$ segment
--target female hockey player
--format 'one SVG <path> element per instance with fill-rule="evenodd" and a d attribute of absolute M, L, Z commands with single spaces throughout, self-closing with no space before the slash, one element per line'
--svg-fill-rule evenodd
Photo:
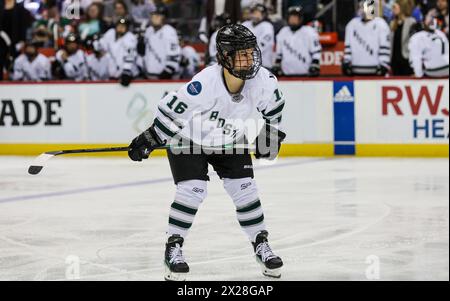
<path fill-rule="evenodd" d="M 277 86 L 277 78 L 266 69 L 261 67 L 261 53 L 258 47 L 256 37 L 243 25 L 226 25 L 219 30 L 217 37 L 218 63 L 203 70 L 176 92 L 170 93 L 160 101 L 153 125 L 133 140 L 130 146 L 129 157 L 134 161 L 140 161 L 148 158 L 150 152 L 158 146 L 179 144 L 180 138 L 189 140 L 189 145 L 210 146 L 221 146 L 243 141 L 245 129 L 242 121 L 249 119 L 256 108 L 261 114 L 266 123 L 254 142 L 256 146 L 255 157 L 273 159 L 277 156 L 280 146 L 286 135 L 279 129 L 284 100 Z M 264 275 L 278 278 L 283 264 L 282 259 L 273 253 L 268 243 L 268 235 L 253 173 L 252 160 L 249 153 L 211 153 L 201 152 L 179 153 L 171 148 L 168 152 L 169 161 L 176 188 L 175 200 L 171 205 L 169 217 L 168 236 L 165 253 L 166 280 L 184 280 L 190 269 L 182 253 L 183 242 L 192 223 L 200 204 L 206 197 L 208 174 L 208 163 L 212 166 L 222 180 L 225 189 L 236 205 L 237 219 L 253 246 L 257 261 L 261 266 Z"/>

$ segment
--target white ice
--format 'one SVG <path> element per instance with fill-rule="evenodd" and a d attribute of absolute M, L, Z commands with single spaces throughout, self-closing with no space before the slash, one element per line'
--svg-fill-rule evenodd
<path fill-rule="evenodd" d="M 257 166 L 255 172 L 273 249 L 285 262 L 281 280 L 449 280 L 449 159 L 430 159 L 294 158 L 279 160 L 276 166 Z M 165 158 L 152 158 L 141 164 L 121 159 L 54 158 L 39 176 L 27 175 L 27 168 L 33 159 L 29 157 L 0 157 L 0 280 L 62 280 L 75 277 L 84 280 L 163 280 L 163 254 L 169 207 L 173 199 L 174 189 L 168 164 Z M 186 242 L 184 251 L 191 268 L 188 280 L 264 280 L 252 254 L 251 246 L 237 223 L 233 204 L 224 191 L 219 178 L 213 175 L 209 184 L 209 196 L 201 207 Z"/>

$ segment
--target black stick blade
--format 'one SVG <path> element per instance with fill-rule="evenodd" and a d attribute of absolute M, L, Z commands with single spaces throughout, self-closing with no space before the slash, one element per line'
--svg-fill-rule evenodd
<path fill-rule="evenodd" d="M 33 165 L 29 167 L 28 172 L 28 173 L 32 175 L 36 175 L 40 173 L 43 168 L 43 166 L 35 166 Z"/>

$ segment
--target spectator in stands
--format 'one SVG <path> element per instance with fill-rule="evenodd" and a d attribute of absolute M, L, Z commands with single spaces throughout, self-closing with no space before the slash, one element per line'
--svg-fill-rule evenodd
<path fill-rule="evenodd" d="M 273 65 L 273 52 L 275 41 L 275 37 L 274 28 L 272 24 L 268 21 L 268 11 L 267 7 L 261 4 L 257 4 L 251 8 L 251 21 L 246 21 L 242 24 L 250 30 L 257 37 L 258 45 L 261 51 L 262 57 L 262 65 L 267 68 L 271 69 Z"/>
<path fill-rule="evenodd" d="M 361 76 L 368 75 L 374 76 L 379 75 L 384 76 L 389 72 L 390 68 L 391 45 L 390 38 L 390 30 L 389 26 L 383 18 L 376 17 L 374 13 L 374 9 L 369 7 L 365 7 L 365 1 L 360 1 L 360 16 L 353 19 L 347 24 L 345 34 L 345 44 L 344 57 L 342 65 L 343 73 L 348 76 L 357 75 Z"/>
<path fill-rule="evenodd" d="M 87 68 L 85 62 L 85 56 L 84 52 L 80 49 L 79 44 L 79 39 L 76 34 L 70 33 L 65 39 L 64 43 L 64 47 L 56 53 L 56 62 L 60 68 L 57 68 L 62 72 L 58 72 L 58 75 L 60 78 L 73 80 L 77 81 L 81 81 L 87 79 Z"/>
<path fill-rule="evenodd" d="M 86 46 L 87 50 L 91 52 L 86 58 L 86 62 L 88 73 L 88 78 L 94 81 L 103 80 L 107 80 L 111 77 L 109 67 L 111 64 L 111 55 L 102 49 L 99 42 L 100 36 L 96 34 L 92 38 L 88 40 Z"/>
<path fill-rule="evenodd" d="M 437 0 L 435 8 L 431 9 L 428 13 L 427 17 L 433 17 L 437 18 L 438 24 L 438 28 L 442 31 L 447 35 L 448 38 L 449 34 L 449 15 L 448 4 L 448 0 Z"/>
<path fill-rule="evenodd" d="M 90 5 L 95 1 L 93 0 L 50 0 L 50 2 L 54 2 L 54 3 L 58 2 L 62 2 L 61 5 L 61 12 L 64 17 L 70 17 L 66 15 L 68 14 L 72 14 L 76 11 L 74 10 L 86 11 Z M 48 0 L 46 1 L 49 2 Z"/>
<path fill-rule="evenodd" d="M 42 81 L 51 79 L 51 64 L 48 58 L 38 52 L 38 46 L 32 42 L 26 42 L 24 49 L 24 53 L 18 56 L 14 62 L 13 73 L 12 79 L 16 81 Z"/>
<path fill-rule="evenodd" d="M 134 21 L 135 22 L 140 25 L 142 24 L 146 24 L 148 21 L 148 16 L 155 10 L 155 6 L 152 0 L 131 0 L 130 9 L 130 13 Z"/>
<path fill-rule="evenodd" d="M 196 50 L 191 46 L 186 43 L 187 39 L 188 38 L 180 36 L 179 38 L 181 50 L 181 56 L 180 69 L 179 73 L 181 79 L 190 79 L 198 72 L 200 63 L 200 57 Z"/>
<path fill-rule="evenodd" d="M 87 9 L 84 20 L 78 25 L 78 32 L 81 40 L 84 41 L 88 40 L 95 35 L 103 34 L 108 29 L 106 23 L 103 19 L 103 6 L 99 3 L 95 2 L 90 5 Z"/>
<path fill-rule="evenodd" d="M 130 32 L 130 20 L 123 18 L 118 20 L 114 28 L 108 30 L 102 38 L 98 41 L 99 45 L 97 49 L 107 52 L 111 58 L 109 61 L 109 73 L 111 78 L 119 80 L 120 84 L 125 87 L 128 86 L 133 78 L 137 77 L 139 72 L 136 63 L 136 53 L 137 39 L 134 34 Z"/>
<path fill-rule="evenodd" d="M 410 39 L 409 45 L 410 57 L 410 63 L 414 71 L 416 77 L 449 77 L 449 42 L 445 34 L 438 29 L 439 23 L 439 19 L 430 14 L 425 18 L 424 25 L 424 30 L 415 33 Z"/>
<path fill-rule="evenodd" d="M 22 3 L 18 3 L 14 0 L 6 0 L 1 2 L 0 3 L 0 81 L 3 77 L 3 73 L 4 69 L 8 69 L 12 63 L 11 58 L 15 58 L 23 47 L 26 40 L 26 34 L 29 27 L 31 26 L 33 19 L 29 11 L 24 8 Z"/>
<path fill-rule="evenodd" d="M 41 43 L 41 47 L 56 47 L 60 37 L 65 37 L 73 31 L 74 27 L 72 23 L 74 20 L 67 18 L 62 16 L 56 2 L 52 0 L 47 2 L 43 9 L 41 13 L 41 18 L 35 21 L 33 25 L 33 39 L 37 40 Z"/>
<path fill-rule="evenodd" d="M 114 4 L 116 0 L 102 0 L 103 10 L 103 20 L 109 24 L 112 24 L 112 20 L 114 15 Z"/>
<path fill-rule="evenodd" d="M 295 6 L 288 9 L 288 25 L 281 29 L 277 36 L 276 59 L 275 65 L 273 71 L 276 75 L 292 76 L 318 76 L 320 72 L 321 45 L 319 41 L 319 35 L 315 29 L 308 25 L 304 24 L 304 16 L 302 6 Z"/>
<path fill-rule="evenodd" d="M 414 0 L 410 0 L 411 5 L 413 8 L 412 13 L 412 17 L 415 19 L 416 23 L 422 23 L 423 21 L 423 16 L 419 2 L 419 1 Z"/>
<path fill-rule="evenodd" d="M 114 3 L 114 14 L 112 18 L 112 24 L 117 24 L 118 20 L 123 19 L 124 19 L 128 20 L 130 27 L 129 29 L 131 32 L 132 28 L 133 23 L 134 25 L 134 21 L 132 18 L 129 13 L 128 7 L 125 1 L 121 0 L 116 0 Z"/>
<path fill-rule="evenodd" d="M 411 15 L 413 7 L 410 5 L 412 4 L 410 0 L 396 0 L 392 8 L 394 18 L 391 22 L 391 47 L 392 51 L 391 60 L 392 75 L 405 76 L 413 74 L 413 71 L 410 66 L 409 61 L 409 50 L 408 45 L 412 30 L 416 23 L 415 19 Z"/>
<path fill-rule="evenodd" d="M 154 79 L 172 79 L 174 75 L 179 72 L 179 68 L 181 52 L 177 32 L 172 26 L 166 23 L 166 19 L 168 15 L 168 9 L 163 5 L 157 5 L 156 9 L 151 15 L 151 26 L 146 30 L 144 39 L 140 39 L 138 46 L 138 54 L 140 55 L 139 64 L 147 78 Z"/>

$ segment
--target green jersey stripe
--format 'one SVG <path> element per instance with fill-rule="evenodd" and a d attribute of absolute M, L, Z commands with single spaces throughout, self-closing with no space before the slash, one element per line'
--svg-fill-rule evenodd
<path fill-rule="evenodd" d="M 165 125 L 157 118 L 154 121 L 155 126 L 156 126 L 165 134 L 170 137 L 173 137 L 177 134 L 171 130 L 170 129 L 170 128 Z"/>

